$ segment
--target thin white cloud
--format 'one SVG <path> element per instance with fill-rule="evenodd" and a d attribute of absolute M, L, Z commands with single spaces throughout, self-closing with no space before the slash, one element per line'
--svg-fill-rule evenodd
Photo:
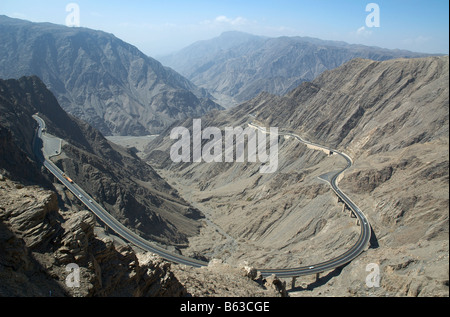
<path fill-rule="evenodd" d="M 356 32 L 356 35 L 360 37 L 370 37 L 368 36 L 372 35 L 372 31 L 368 30 L 367 30 L 365 26 L 360 27 Z"/>
<path fill-rule="evenodd" d="M 230 19 L 225 16 L 219 16 L 213 21 L 220 23 L 228 23 L 232 20 Z"/>
<path fill-rule="evenodd" d="M 214 20 L 207 20 L 200 23 L 210 25 L 212 24 L 217 25 L 221 25 L 240 26 L 246 25 L 250 22 L 249 21 L 243 17 L 230 18 L 224 15 L 219 15 L 221 16 L 217 16 Z"/>
<path fill-rule="evenodd" d="M 404 44 L 407 45 L 423 45 L 427 43 L 430 39 L 430 38 L 420 35 L 415 38 L 411 38 L 405 39 L 401 42 Z"/>
<path fill-rule="evenodd" d="M 27 15 L 23 14 L 24 13 L 15 12 L 12 14 L 11 15 L 12 18 L 23 19 L 27 19 Z"/>

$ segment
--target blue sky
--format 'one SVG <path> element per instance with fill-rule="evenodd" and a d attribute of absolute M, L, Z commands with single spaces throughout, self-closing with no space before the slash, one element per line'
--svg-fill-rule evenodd
<path fill-rule="evenodd" d="M 70 1 L 54 0 L 33 1 L 29 0 L 0 0 L 0 14 L 37 22 L 50 22 L 64 25 L 69 12 L 65 11 L 68 3 L 76 3 L 80 9 L 80 26 L 109 32 L 136 46 L 146 54 L 155 57 L 180 49 L 196 41 L 213 38 L 225 31 L 236 30 L 259 35 L 274 36 L 307 36 L 389 48 L 405 49 L 420 52 L 449 54 L 449 0 L 257 0 L 157 0 L 144 1 L 132 0 L 125 1 L 111 0 L 74 0 Z M 379 8 L 380 27 L 369 27 L 366 23 L 366 18 L 372 12 L 365 12 L 368 3 L 376 3 Z"/>

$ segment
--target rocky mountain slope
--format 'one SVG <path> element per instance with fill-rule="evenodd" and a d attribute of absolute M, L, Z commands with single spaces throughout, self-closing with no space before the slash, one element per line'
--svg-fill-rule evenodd
<path fill-rule="evenodd" d="M 124 242 L 116 243 L 118 239 L 108 235 L 102 227 L 97 224 L 93 214 L 85 210 L 70 193 L 58 184 L 52 184 L 53 178 L 46 174 L 37 162 L 32 147 L 36 126 L 31 115 L 39 111 L 49 124 L 48 128 L 54 133 L 64 137 L 81 151 L 85 151 L 85 157 L 97 158 L 106 150 L 116 161 L 124 154 L 112 149 L 98 132 L 69 116 L 60 108 L 56 100 L 37 77 L 25 78 L 18 80 L 0 81 L 0 128 L 1 134 L 0 145 L 0 294 L 5 297 L 14 296 L 37 296 L 41 297 L 62 296 L 183 296 L 187 291 L 172 274 L 169 264 L 155 257 L 143 254 L 139 255 Z M 68 288 L 65 282 L 67 276 L 66 265 L 74 263 L 80 266 L 81 285 L 77 288 Z M 79 163 L 78 168 L 89 168 L 88 164 Z M 103 161 L 104 168 L 108 166 L 107 162 Z M 111 171 L 110 175 L 120 176 Z M 162 186 L 169 187 L 161 181 Z M 127 160 L 136 160 L 131 157 Z"/>
<path fill-rule="evenodd" d="M 63 153 L 54 159 L 61 169 L 90 194 L 104 204 L 105 208 L 124 224 L 138 231 L 142 236 L 170 244 L 184 244 L 188 235 L 195 234 L 201 214 L 190 206 L 150 167 L 139 159 L 132 153 L 110 143 L 96 130 L 88 125 L 70 116 L 61 108 L 53 95 L 37 77 L 24 77 L 19 80 L 1 81 L 1 101 L 2 117 L 0 121 L 9 139 L 8 143 L 15 143 L 22 151 L 11 151 L 6 145 L 4 149 L 6 153 L 22 153 L 23 161 L 30 163 L 28 158 L 34 158 L 32 147 L 36 124 L 32 115 L 38 112 L 46 122 L 48 132 L 64 140 L 62 148 Z M 7 159 L 5 166 L 12 172 L 14 171 L 6 164 L 17 165 L 14 160 Z M 21 172 L 23 165 L 18 170 L 20 176 L 30 178 L 21 174 L 30 172 Z M 36 166 L 30 170 L 35 173 Z"/>
<path fill-rule="evenodd" d="M 12 180 L 0 173 L 0 296 L 5 297 L 173 297 L 200 296 L 204 297 L 221 296 L 256 296 L 273 297 L 286 295 L 285 288 L 278 279 L 262 279 L 250 271 L 246 272 L 246 267 L 236 268 L 213 262 L 210 266 L 195 272 L 192 269 L 171 264 L 152 254 L 133 248 L 104 229 L 95 219 L 92 213 L 83 209 L 74 199 L 70 199 L 60 185 L 50 190 L 37 185 L 24 185 L 22 181 Z M 69 276 L 66 266 L 76 263 L 80 268 L 80 287 L 68 287 L 66 280 Z M 2 169 L 1 173 L 8 173 Z"/>
<path fill-rule="evenodd" d="M 33 141 L 37 126 L 31 115 L 37 112 L 46 121 L 48 132 L 65 139 L 62 155 L 56 162 L 114 215 L 143 236 L 171 244 L 186 244 L 187 235 L 198 232 L 197 219 L 201 217 L 198 211 L 191 207 L 164 181 L 149 167 L 131 153 L 106 141 L 98 131 L 62 111 L 53 95 L 37 77 L 24 77 L 18 80 L 0 81 L 0 297 L 58 297 L 62 296 L 91 297 L 124 297 L 237 296 L 242 294 L 264 296 L 285 296 L 283 285 L 278 279 L 263 280 L 254 274 L 252 269 L 213 265 L 203 271 L 193 280 L 185 277 L 192 274 L 192 270 L 171 264 L 154 255 L 131 246 L 111 232 L 66 189 L 53 178 L 38 162 L 33 149 Z M 80 287 L 72 287 L 66 283 L 71 281 L 67 266 L 77 264 L 80 270 Z"/>
<path fill-rule="evenodd" d="M 173 70 L 164 67 L 157 61 L 145 55 L 136 48 L 107 33 L 83 28 L 72 28 L 46 23 L 36 23 L 0 16 L 0 78 L 7 79 L 35 75 L 39 77 L 53 93 L 62 107 L 68 112 L 92 125 L 106 135 L 145 135 L 158 133 L 176 120 L 206 114 L 209 110 L 221 108 L 209 99 L 209 95 L 203 90 L 198 88 Z"/>
<path fill-rule="evenodd" d="M 211 40 L 198 42 L 176 53 L 159 59 L 164 64 L 173 68 L 189 79 L 198 86 L 205 88 L 215 96 L 223 106 L 233 106 L 256 97 L 259 93 L 264 91 L 274 94 L 283 95 L 292 90 L 305 81 L 311 81 L 323 72 L 337 67 L 354 58 L 365 58 L 380 61 L 403 57 L 418 57 L 422 55 L 416 53 L 397 50 L 389 50 L 376 47 L 370 47 L 359 45 L 352 45 L 341 42 L 325 41 L 317 39 L 304 37 L 291 37 L 269 38 L 256 36 L 239 32 L 227 32 Z"/>
<path fill-rule="evenodd" d="M 182 296 L 186 294 L 186 289 L 174 276 L 169 264 L 154 256 L 138 253 L 124 243 L 119 244 L 100 227 L 96 223 L 94 216 L 79 205 L 71 204 L 69 198 L 62 202 L 57 197 L 65 197 L 64 190 L 46 190 L 36 185 L 24 185 L 20 182 L 13 181 L 3 176 L 0 185 L 0 293 L 2 297 L 30 297 L 93 296 L 97 297 L 110 296 Z M 80 267 L 80 287 L 74 288 L 69 287 L 65 284 L 68 273 L 65 267 L 73 262 Z"/>
<path fill-rule="evenodd" d="M 281 130 L 294 132 L 308 140 L 338 149 L 350 155 L 356 163 L 340 182 L 340 187 L 366 214 L 373 228 L 372 247 L 355 261 L 341 269 L 325 273 L 317 280 L 313 277 L 300 278 L 289 294 L 293 296 L 328 295 L 335 296 L 448 296 L 448 232 L 448 179 L 449 57 L 410 58 L 379 62 L 363 59 L 355 59 L 332 71 L 326 71 L 312 82 L 303 83 L 287 95 L 281 96 L 262 93 L 254 99 L 226 112 L 212 113 L 201 118 L 203 127 L 245 127 L 251 120 L 267 127 L 277 127 Z M 190 239 L 191 245 L 184 253 L 200 253 L 232 264 L 245 260 L 256 268 L 277 268 L 312 265 L 342 254 L 358 240 L 359 228 L 337 201 L 328 184 L 317 177 L 340 169 L 346 164 L 341 158 L 310 149 L 292 139 L 281 137 L 279 141 L 279 167 L 277 173 L 265 175 L 259 173 L 260 163 L 175 164 L 168 155 L 172 142 L 167 136 L 160 136 L 147 148 L 147 160 L 188 200 L 206 215 L 221 231 L 204 227 L 200 235 Z M 367 266 L 372 263 L 379 265 L 381 278 L 380 287 L 370 288 L 366 286 Z M 192 120 L 186 120 L 185 127 L 192 127 Z"/>

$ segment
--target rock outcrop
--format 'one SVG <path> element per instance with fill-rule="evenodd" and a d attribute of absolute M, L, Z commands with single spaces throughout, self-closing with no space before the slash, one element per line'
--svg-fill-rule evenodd
<path fill-rule="evenodd" d="M 96 223 L 95 217 L 88 211 L 83 210 L 74 205 L 70 206 L 64 205 L 64 209 L 60 209 L 57 197 L 63 193 L 43 189 L 37 186 L 25 186 L 2 175 L 0 186 L 0 293 L 1 297 L 60 297 L 64 296 L 79 297 L 136 297 L 233 296 L 257 296 L 272 297 L 287 296 L 285 285 L 275 277 L 263 279 L 255 269 L 245 264 L 240 267 L 233 267 L 220 261 L 212 261 L 209 267 L 199 269 L 194 269 L 168 263 L 156 255 L 143 252 L 130 246 L 106 231 Z M 72 264 L 79 268 L 79 285 L 71 285 Z M 35 225 L 38 219 L 42 221 L 43 225 Z M 24 219 L 34 220 L 25 224 Z"/>
<path fill-rule="evenodd" d="M 37 186 L 24 186 L 5 177 L 0 186 L 0 295 L 5 296 L 34 296 L 45 297 L 50 296 L 113 297 L 175 297 L 184 296 L 186 292 L 171 270 L 171 265 L 155 255 L 137 252 L 124 243 L 118 244 L 114 242 L 115 238 L 106 234 L 102 228 L 98 228 L 94 216 L 89 211 L 62 211 L 58 205 L 57 193 Z M 80 286 L 69 287 L 66 282 L 70 272 L 65 269 L 71 264 L 76 264 L 80 269 Z"/>
<path fill-rule="evenodd" d="M 198 269 L 193 269 L 178 265 L 173 268 L 176 275 L 180 281 L 186 288 L 187 294 L 194 297 L 287 297 L 286 284 L 275 276 L 272 276 L 266 279 L 262 278 L 260 273 L 254 268 L 245 263 L 235 266 L 225 263 L 218 259 L 212 259 L 208 266 Z"/>

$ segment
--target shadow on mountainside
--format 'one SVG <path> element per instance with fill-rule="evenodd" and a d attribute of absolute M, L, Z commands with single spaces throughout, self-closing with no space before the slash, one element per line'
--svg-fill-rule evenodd
<path fill-rule="evenodd" d="M 22 239 L 13 232 L 2 222 L 0 222 L 0 297 L 68 297 L 70 295 L 58 281 L 47 273 L 45 268 L 36 260 L 31 252 Z"/>
<path fill-rule="evenodd" d="M 325 275 L 321 276 L 319 274 L 319 278 L 318 278 L 313 282 L 307 285 L 306 287 L 300 286 L 295 287 L 289 290 L 289 292 L 311 291 L 318 287 L 322 286 L 328 283 L 331 279 L 340 275 L 344 267 L 348 265 L 348 264 L 345 265 L 339 268 L 337 268 Z"/>

